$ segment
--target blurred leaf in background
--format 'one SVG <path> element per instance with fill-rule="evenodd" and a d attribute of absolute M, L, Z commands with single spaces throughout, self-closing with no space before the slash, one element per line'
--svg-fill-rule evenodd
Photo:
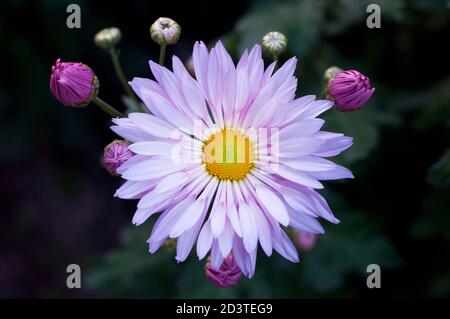
<path fill-rule="evenodd" d="M 440 188 L 450 187 L 450 149 L 447 149 L 440 159 L 429 168 L 427 176 L 427 181 L 431 184 L 436 187 L 442 187 Z"/>
<path fill-rule="evenodd" d="M 400 260 L 390 242 L 382 233 L 380 227 L 375 227 L 371 223 L 370 219 L 358 212 L 352 211 L 344 213 L 336 212 L 341 219 L 341 224 L 332 227 L 332 229 L 320 238 L 319 244 L 303 259 L 303 264 L 299 265 L 301 269 L 301 282 L 317 292 L 328 292 L 334 290 L 343 286 L 346 278 L 349 274 L 354 273 L 361 277 L 361 283 L 363 285 L 367 276 L 366 269 L 369 264 L 378 264 L 384 270 L 394 267 L 399 266 Z"/>

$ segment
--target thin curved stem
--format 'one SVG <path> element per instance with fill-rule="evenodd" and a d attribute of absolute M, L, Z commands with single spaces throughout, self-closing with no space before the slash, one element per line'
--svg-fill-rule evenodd
<path fill-rule="evenodd" d="M 114 118 L 119 117 L 125 117 L 125 115 L 113 107 L 109 104 L 98 97 L 95 97 L 93 100 L 94 103 L 101 108 L 101 109 L 112 117 Z"/>
<path fill-rule="evenodd" d="M 119 59 L 119 55 L 118 51 L 114 48 L 110 49 L 109 51 L 113 66 L 119 80 L 125 91 L 129 96 L 141 110 L 142 111 L 141 103 L 138 98 L 135 94 L 131 89 L 126 78 L 121 66 Z"/>
<path fill-rule="evenodd" d="M 274 54 L 272 56 L 273 62 L 274 62 L 276 63 L 274 69 L 275 72 L 278 68 L 279 63 L 278 60 L 278 55 Z"/>
<path fill-rule="evenodd" d="M 162 45 L 161 44 L 160 49 L 159 64 L 162 66 L 164 66 L 165 60 L 166 45 Z"/>

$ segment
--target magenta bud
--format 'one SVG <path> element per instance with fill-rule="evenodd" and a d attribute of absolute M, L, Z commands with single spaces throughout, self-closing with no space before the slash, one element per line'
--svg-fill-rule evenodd
<path fill-rule="evenodd" d="M 67 62 L 62 62 L 59 58 L 51 69 L 50 88 L 52 95 L 65 106 L 76 107 L 83 107 L 89 104 L 96 96 L 98 92 L 99 83 L 97 78 L 91 68 L 81 63 Z"/>
<path fill-rule="evenodd" d="M 328 82 L 328 97 L 333 100 L 338 110 L 345 112 L 357 110 L 361 108 L 369 99 L 373 94 L 375 90 L 371 85 L 370 79 L 358 71 L 352 70 L 340 71 L 332 78 Z"/>
<path fill-rule="evenodd" d="M 218 270 L 212 269 L 209 258 L 205 267 L 205 273 L 208 280 L 216 286 L 222 288 L 228 288 L 236 285 L 239 283 L 242 276 L 242 272 L 239 267 L 234 261 L 234 257 L 230 254 L 227 258 L 225 258 L 222 264 Z"/>
<path fill-rule="evenodd" d="M 296 232 L 295 230 L 295 241 L 299 250 L 304 251 L 308 251 L 312 249 L 313 249 L 316 244 L 318 234 L 310 233 L 306 232 L 297 230 Z"/>
<path fill-rule="evenodd" d="M 122 140 L 115 140 L 107 145 L 104 150 L 104 156 L 103 160 L 105 168 L 107 169 L 109 173 L 113 175 L 117 175 L 116 170 L 121 165 L 135 154 L 128 149 L 129 142 Z"/>

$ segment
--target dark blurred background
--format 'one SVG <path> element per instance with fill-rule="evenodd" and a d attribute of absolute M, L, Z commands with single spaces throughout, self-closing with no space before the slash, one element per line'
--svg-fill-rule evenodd
<path fill-rule="evenodd" d="M 238 1 L 201 1 L 176 3 L 169 1 L 28 1 L 2 1 L 0 13 L 0 38 L 3 75 L 0 79 L 0 298 L 150 297 L 300 297 L 304 298 L 369 297 L 445 297 L 450 295 L 450 63 L 448 47 L 450 36 L 450 5 L 449 1 L 403 0 L 364 1 L 344 0 Z M 94 105 L 78 110 L 63 107 L 51 96 L 48 85 L 51 66 L 58 57 L 65 61 L 81 61 L 93 68 L 100 80 L 100 96 L 122 110 L 122 90 L 114 75 L 108 55 L 92 43 L 95 33 L 104 27 L 117 26 L 123 31 L 121 62 L 129 79 L 134 76 L 149 77 L 148 60 L 158 58 L 158 46 L 151 41 L 148 30 L 151 23 L 160 16 L 172 16 L 182 27 L 181 40 L 167 51 L 169 55 L 176 53 L 184 62 L 189 58 L 194 41 L 202 40 L 210 45 L 220 38 L 236 59 L 245 48 L 257 44 L 265 33 L 275 30 L 284 32 L 289 38 L 288 50 L 280 59 L 298 56 L 299 95 L 320 94 L 323 88 L 322 75 L 327 67 L 337 65 L 345 69 L 357 69 L 369 76 L 377 90 L 371 101 L 360 111 L 349 113 L 328 112 L 326 129 L 355 137 L 355 145 L 336 160 L 352 169 L 356 178 L 350 181 L 326 183 L 325 194 L 341 225 L 324 224 L 327 233 L 319 237 L 317 244 L 311 251 L 303 253 L 299 264 L 292 264 L 277 256 L 259 258 L 255 277 L 231 289 L 216 289 L 203 277 L 203 265 L 193 254 L 187 262 L 177 265 L 172 251 L 164 249 L 154 255 L 146 253 L 151 221 L 140 227 L 130 226 L 136 203 L 111 197 L 122 181 L 107 174 L 101 164 L 102 149 L 116 136 L 109 130 L 109 118 Z M 66 266 L 75 263 L 82 268 L 82 289 L 66 288 Z M 366 266 L 375 263 L 382 268 L 381 289 L 368 289 L 366 285 Z M 380 4 L 382 20 L 380 29 L 367 29 L 366 8 L 369 3 Z M 81 6 L 81 29 L 68 29 L 66 8 L 72 2 Z"/>

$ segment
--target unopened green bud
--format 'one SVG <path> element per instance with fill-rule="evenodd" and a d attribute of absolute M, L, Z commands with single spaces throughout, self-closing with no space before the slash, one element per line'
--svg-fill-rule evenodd
<path fill-rule="evenodd" d="M 95 44 L 104 49 L 108 51 L 109 50 L 115 47 L 120 41 L 122 36 L 121 33 L 120 29 L 113 27 L 109 28 L 106 28 L 100 31 L 95 35 L 94 40 Z"/>
<path fill-rule="evenodd" d="M 327 69 L 324 74 L 324 79 L 325 83 L 327 83 L 333 78 L 337 75 L 336 74 L 342 71 L 342 69 L 336 66 L 332 66 Z"/>
<path fill-rule="evenodd" d="M 171 251 L 175 250 L 177 245 L 177 241 L 171 237 L 164 242 L 163 246 L 167 251 Z"/>
<path fill-rule="evenodd" d="M 262 42 L 262 47 L 264 52 L 276 58 L 282 53 L 284 52 L 287 46 L 287 37 L 283 34 L 279 32 L 269 32 L 263 37 Z"/>
<path fill-rule="evenodd" d="M 150 30 L 151 38 L 157 43 L 162 46 L 165 45 L 171 45 L 176 43 L 179 39 L 181 31 L 181 27 L 178 23 L 171 19 L 166 17 L 159 18 L 151 25 Z"/>

